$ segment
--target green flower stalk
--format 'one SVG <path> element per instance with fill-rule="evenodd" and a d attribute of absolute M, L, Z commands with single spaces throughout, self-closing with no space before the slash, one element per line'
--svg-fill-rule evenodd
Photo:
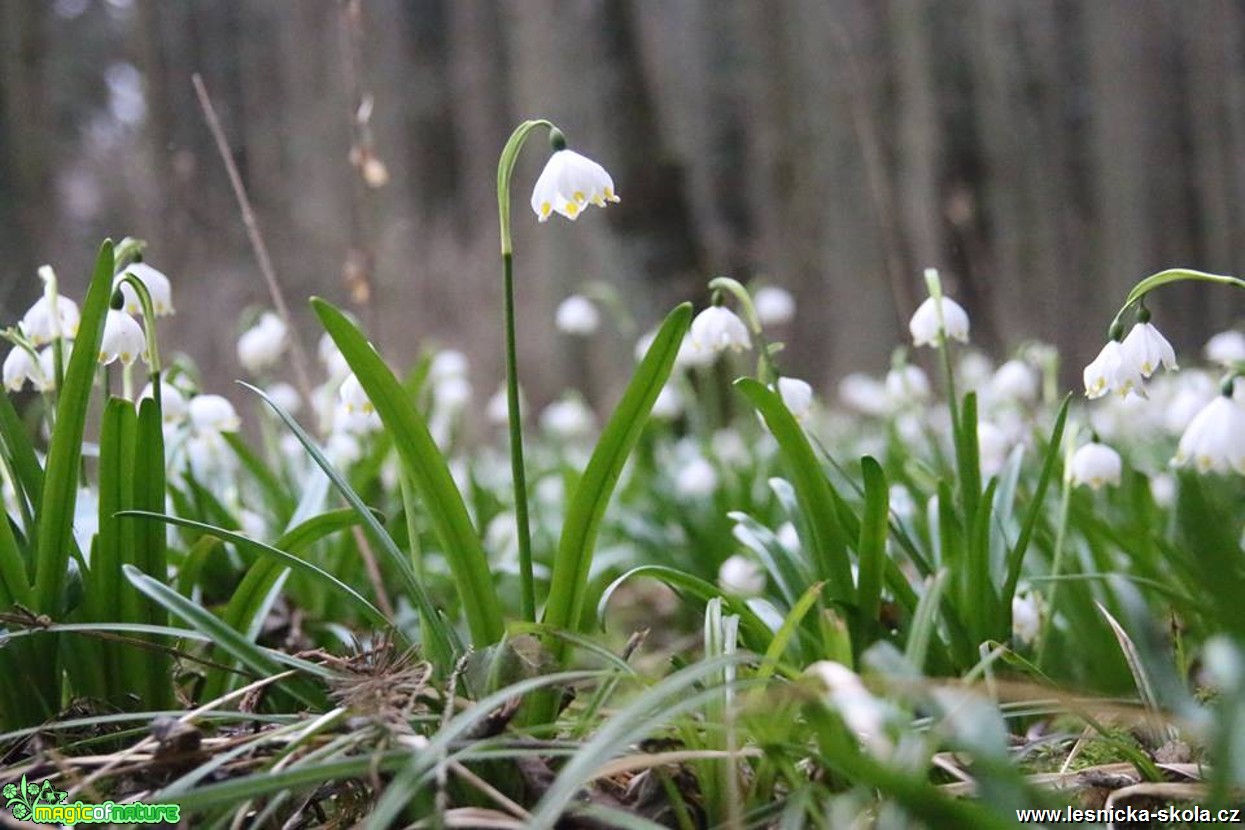
<path fill-rule="evenodd" d="M 608 202 L 619 202 L 611 176 L 598 164 L 566 147 L 565 136 L 551 121 L 540 119 L 525 121 L 515 129 L 502 151 L 498 168 L 498 206 L 503 277 L 507 392 L 509 437 L 519 552 L 521 587 L 521 613 L 526 621 L 535 622 L 535 592 L 532 565 L 531 536 L 523 449 L 517 359 L 510 206 L 510 182 L 517 158 L 528 136 L 538 128 L 547 128 L 553 151 L 533 190 L 531 205 L 539 220 L 545 222 L 556 212 L 574 221 L 589 204 L 604 207 Z"/>

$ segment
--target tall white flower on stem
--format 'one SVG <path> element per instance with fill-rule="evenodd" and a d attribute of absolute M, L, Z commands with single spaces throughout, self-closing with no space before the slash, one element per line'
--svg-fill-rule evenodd
<path fill-rule="evenodd" d="M 1174 462 L 1178 465 L 1192 464 L 1200 473 L 1236 471 L 1245 475 L 1245 409 L 1228 394 L 1221 394 L 1203 408 L 1189 424 L 1180 440 Z"/>
<path fill-rule="evenodd" d="M 54 372 L 51 349 L 44 349 L 37 357 L 33 356 L 23 347 L 14 345 L 3 364 L 2 371 L 4 387 L 10 391 L 20 391 L 28 381 L 38 391 L 46 391 L 52 388 L 52 377 Z"/>
<path fill-rule="evenodd" d="M 751 348 L 751 341 L 746 325 L 735 313 L 723 306 L 712 306 L 700 312 L 691 323 L 688 336 L 690 344 L 696 351 L 715 354 L 728 349 L 737 352 Z"/>
<path fill-rule="evenodd" d="M 1090 399 L 1096 399 L 1110 392 L 1116 393 L 1123 397 L 1132 393 L 1146 398 L 1140 366 L 1126 357 L 1121 342 L 1111 338 L 1093 361 L 1084 368 L 1083 377 L 1086 396 Z"/>
<path fill-rule="evenodd" d="M 126 274 L 132 274 L 144 284 L 151 298 L 154 315 L 159 316 L 167 316 L 175 313 L 170 280 L 165 274 L 144 262 L 138 261 L 130 264 L 114 278 L 113 290 L 120 290 L 123 296 L 123 310 L 133 315 L 141 315 L 143 310 L 136 291 L 124 278 Z"/>
<path fill-rule="evenodd" d="M 1132 367 L 1137 369 L 1144 378 L 1149 378 L 1161 365 L 1172 372 L 1178 368 L 1173 347 L 1149 320 L 1149 313 L 1143 308 L 1137 322 L 1121 344 L 1123 359 Z"/>
<path fill-rule="evenodd" d="M 1119 485 L 1121 480 L 1122 464 L 1121 457 L 1114 449 L 1099 442 L 1095 439 L 1076 450 L 1071 459 L 1069 471 L 1069 480 L 1074 485 L 1087 485 L 1096 491 L 1106 484 Z"/>
<path fill-rule="evenodd" d="M 99 363 L 107 365 L 119 359 L 124 365 L 129 366 L 140 356 L 147 360 L 147 344 L 143 328 L 130 315 L 123 311 L 111 309 L 107 312 L 98 357 Z"/>
<path fill-rule="evenodd" d="M 944 295 L 941 299 L 941 326 L 939 318 L 939 304 L 931 295 L 917 309 L 910 320 L 909 329 L 915 346 L 938 346 L 940 329 L 945 326 L 946 337 L 968 343 L 970 325 L 967 313 L 962 306 Z"/>
<path fill-rule="evenodd" d="M 604 208 L 608 202 L 619 202 L 612 177 L 600 164 L 574 151 L 566 149 L 564 138 L 560 147 L 551 155 L 535 185 L 531 199 L 531 206 L 541 222 L 547 221 L 554 211 L 574 221 L 588 204 Z M 554 144 L 559 143 L 555 135 Z"/>

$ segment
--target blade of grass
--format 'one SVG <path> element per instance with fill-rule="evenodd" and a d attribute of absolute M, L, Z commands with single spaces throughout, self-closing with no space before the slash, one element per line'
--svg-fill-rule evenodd
<path fill-rule="evenodd" d="M 140 591 L 213 641 L 248 669 L 263 677 L 279 674 L 282 670 L 279 662 L 267 651 L 250 642 L 210 612 L 131 565 L 125 565 L 122 570 L 127 579 Z M 324 708 L 326 700 L 323 692 L 301 677 L 292 677 L 279 685 L 305 705 L 316 710 Z"/>
<path fill-rule="evenodd" d="M 1056 463 L 1061 453 L 1070 399 L 1070 394 L 1064 398 L 1057 415 L 1046 450 L 1041 473 L 1019 537 L 1008 558 L 1006 581 L 1000 599 L 1006 614 L 1010 615 L 1011 602 L 1021 575 L 1024 558 L 1040 518 L 1042 509 Z"/>
<path fill-rule="evenodd" d="M 403 584 L 421 616 L 421 624 L 428 658 L 442 671 L 448 671 L 451 667 L 454 652 L 452 632 L 437 610 L 415 573 L 409 558 L 405 556 L 374 514 L 357 493 L 328 460 L 315 442 L 295 419 L 264 392 L 256 387 L 243 383 L 244 387 L 255 393 L 271 407 L 303 445 L 306 450 L 361 519 L 363 524 L 380 544 L 382 552 L 386 554 L 387 560 L 401 576 Z"/>
<path fill-rule="evenodd" d="M 858 599 L 860 607 L 861 624 L 873 632 L 870 637 L 877 633 L 886 553 L 886 543 L 889 527 L 889 490 L 884 472 L 880 464 L 873 457 L 865 456 L 861 461 L 862 475 L 864 483 L 865 500 L 857 549 L 859 558 L 858 586 Z M 862 649 L 868 644 L 862 643 L 856 647 Z"/>
<path fill-rule="evenodd" d="M 392 438 L 404 466 L 418 489 L 454 577 L 475 647 L 482 647 L 500 640 L 504 632 L 500 602 L 493 584 L 491 570 L 478 533 L 472 522 L 445 459 L 406 390 L 360 331 L 337 308 L 318 298 L 312 298 L 313 308 L 355 374 Z"/>
<path fill-rule="evenodd" d="M 587 598 L 588 580 L 599 527 L 624 465 L 643 430 L 654 402 L 667 380 L 691 318 L 691 304 L 683 304 L 674 309 L 666 318 L 603 431 L 577 487 L 570 498 L 550 577 L 551 585 L 542 622 L 550 626 L 575 631 L 580 630 Z M 554 649 L 560 660 L 565 651 L 559 643 Z"/>
<path fill-rule="evenodd" d="M 818 567 L 818 576 L 827 582 L 827 593 L 831 600 L 853 608 L 856 600 L 847 552 L 848 542 L 841 525 L 832 487 L 825 476 L 801 427 L 783 403 L 778 394 L 754 379 L 742 378 L 735 382 L 736 387 L 760 413 L 777 441 L 792 477 L 797 497 L 811 535 L 811 554 Z"/>

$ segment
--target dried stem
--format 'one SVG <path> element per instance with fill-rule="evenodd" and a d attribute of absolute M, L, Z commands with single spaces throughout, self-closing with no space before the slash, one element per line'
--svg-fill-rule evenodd
<path fill-rule="evenodd" d="M 309 403 L 313 400 L 311 384 L 306 354 L 298 337 L 256 218 L 215 109 L 200 75 L 195 73 L 192 80 L 204 116 L 226 169 L 231 184 L 258 264 L 268 288 L 273 305 L 290 332 L 293 362 L 297 382 L 301 395 Z"/>

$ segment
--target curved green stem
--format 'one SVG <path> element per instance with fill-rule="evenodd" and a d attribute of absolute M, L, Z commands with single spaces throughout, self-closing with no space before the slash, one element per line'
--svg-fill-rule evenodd
<path fill-rule="evenodd" d="M 1182 268 L 1174 268 L 1162 271 L 1140 280 L 1130 291 L 1123 305 L 1113 319 L 1112 328 L 1123 323 L 1122 319 L 1129 309 L 1151 291 L 1168 284 L 1184 281 L 1204 281 L 1239 288 L 1245 288 L 1245 281 L 1232 276 L 1215 274 Z"/>
<path fill-rule="evenodd" d="M 526 621 L 535 622 L 535 593 L 532 563 L 531 538 L 523 448 L 518 376 L 513 275 L 513 260 L 510 215 L 510 180 L 519 154 L 525 141 L 534 129 L 542 127 L 552 130 L 557 128 L 550 121 L 541 119 L 524 121 L 514 131 L 502 151 L 498 167 L 498 208 L 503 275 L 506 352 L 506 372 L 510 449 L 519 553 L 521 586 L 521 614 Z"/>

